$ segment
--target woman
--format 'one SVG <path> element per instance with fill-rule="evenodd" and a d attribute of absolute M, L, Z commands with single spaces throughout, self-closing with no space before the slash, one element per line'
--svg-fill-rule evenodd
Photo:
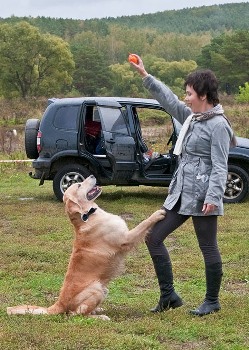
<path fill-rule="evenodd" d="M 184 85 L 186 92 L 185 103 L 179 100 L 168 87 L 147 73 L 140 57 L 136 55 L 137 63 L 130 63 L 143 78 L 143 84 L 165 109 L 169 113 L 183 125 L 174 150 L 175 154 L 179 156 L 179 165 L 174 174 L 168 190 L 168 195 L 163 205 L 167 213 L 166 218 L 156 224 L 146 241 L 147 246 L 153 262 L 160 289 L 160 298 L 157 306 L 150 311 L 155 312 L 161 312 L 168 309 L 180 307 L 183 303 L 181 299 L 174 289 L 172 268 L 169 254 L 163 242 L 167 236 L 191 217 L 202 254 L 204 259 L 206 279 L 206 293 L 204 302 L 197 308 L 189 312 L 194 315 L 203 316 L 220 310 L 220 304 L 218 299 L 222 275 L 222 262 L 217 243 L 217 215 L 223 215 L 223 197 L 227 176 L 227 162 L 230 145 L 235 145 L 236 141 L 229 123 L 224 115 L 223 107 L 219 104 L 217 79 L 211 70 L 202 70 L 191 73 L 187 78 Z"/>

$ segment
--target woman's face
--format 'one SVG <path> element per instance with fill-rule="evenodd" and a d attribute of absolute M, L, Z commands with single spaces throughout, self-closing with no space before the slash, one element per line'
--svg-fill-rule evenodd
<path fill-rule="evenodd" d="M 186 103 L 191 109 L 193 113 L 196 113 L 205 111 L 206 100 L 206 96 L 203 96 L 199 97 L 195 91 L 192 86 L 187 85 L 186 88 L 186 92 L 185 99 L 184 99 Z"/>

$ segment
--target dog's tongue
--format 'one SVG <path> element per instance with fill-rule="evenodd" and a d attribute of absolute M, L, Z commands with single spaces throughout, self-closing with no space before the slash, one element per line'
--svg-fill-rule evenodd
<path fill-rule="evenodd" d="M 88 200 L 90 200 L 95 197 L 100 190 L 100 187 L 98 186 L 94 186 L 87 194 Z"/>

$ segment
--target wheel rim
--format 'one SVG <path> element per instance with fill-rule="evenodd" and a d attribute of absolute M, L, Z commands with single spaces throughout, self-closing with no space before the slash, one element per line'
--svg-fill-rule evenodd
<path fill-rule="evenodd" d="M 243 179 L 236 173 L 230 172 L 229 171 L 226 184 L 226 188 L 224 196 L 226 199 L 231 200 L 237 198 L 242 192 L 244 187 L 243 183 Z"/>
<path fill-rule="evenodd" d="M 63 176 L 60 182 L 60 188 L 62 193 L 64 193 L 71 185 L 75 183 L 79 183 L 84 181 L 85 177 L 83 177 L 80 173 L 71 171 L 73 172 L 69 172 Z"/>

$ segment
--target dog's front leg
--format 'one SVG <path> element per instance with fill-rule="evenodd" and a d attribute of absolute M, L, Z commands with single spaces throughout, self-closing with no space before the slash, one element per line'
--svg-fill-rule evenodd
<path fill-rule="evenodd" d="M 154 225 L 156 223 L 164 219 L 166 215 L 166 211 L 164 209 L 160 209 L 155 212 L 148 218 L 143 221 L 134 228 L 128 232 L 127 238 L 127 242 L 126 243 L 127 247 L 127 249 L 129 245 L 133 245 L 139 242 L 143 239 L 145 238 L 149 231 Z"/>

